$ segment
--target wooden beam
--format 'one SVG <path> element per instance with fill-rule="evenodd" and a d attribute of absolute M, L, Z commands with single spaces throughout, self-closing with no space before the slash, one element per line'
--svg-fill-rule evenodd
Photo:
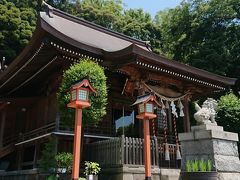
<path fill-rule="evenodd" d="M 1 113 L 0 126 L 0 148 L 4 147 L 3 146 L 4 131 L 5 127 L 6 115 L 6 109 L 3 109 Z"/>
<path fill-rule="evenodd" d="M 130 79 L 133 80 L 137 80 L 141 78 L 141 72 L 135 67 L 128 65 L 129 66 L 125 66 L 121 68 L 120 67 L 120 71 L 122 71 L 128 75 L 129 77 L 130 75 Z"/>
<path fill-rule="evenodd" d="M 4 109 L 6 106 L 7 104 L 8 106 L 9 102 L 3 102 L 0 106 L 0 110 Z"/>
<path fill-rule="evenodd" d="M 190 123 L 189 108 L 189 102 L 188 97 L 185 97 L 183 101 L 184 109 L 183 108 L 184 112 L 184 118 L 183 116 L 184 124 L 184 131 L 186 132 L 190 132 Z"/>
<path fill-rule="evenodd" d="M 162 75 L 153 73 L 149 73 L 148 78 L 154 80 L 162 82 L 169 85 L 174 85 L 179 87 L 183 87 L 183 83 L 181 81 L 177 80 L 165 75 Z"/>
<path fill-rule="evenodd" d="M 21 103 L 19 104 L 25 103 L 34 102 L 42 98 L 43 97 L 37 97 L 33 96 L 35 97 L 18 97 L 4 98 L 0 98 L 0 103 L 2 102 L 7 104 L 14 103 Z M 0 105 L 0 109 L 1 111 L 1 107 Z"/>

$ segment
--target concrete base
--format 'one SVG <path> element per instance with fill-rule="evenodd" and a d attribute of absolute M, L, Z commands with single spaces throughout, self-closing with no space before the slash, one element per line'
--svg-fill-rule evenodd
<path fill-rule="evenodd" d="M 219 179 L 224 180 L 226 179 L 231 180 L 240 180 L 240 163 L 237 144 L 238 140 L 238 134 L 224 131 L 223 127 L 212 124 L 203 124 L 205 125 L 195 126 L 191 128 L 191 132 L 187 133 L 183 133 L 179 134 L 179 138 L 181 143 L 182 151 L 182 163 L 181 168 L 184 172 L 186 169 L 185 165 L 187 160 L 198 160 L 202 159 L 206 161 L 210 159 L 213 163 L 213 169 L 219 173 Z"/>
<path fill-rule="evenodd" d="M 240 173 L 218 173 L 218 180 L 240 180 Z"/>
<path fill-rule="evenodd" d="M 136 166 L 128 165 L 130 166 L 125 165 L 121 167 L 102 169 L 101 173 L 99 176 L 99 180 L 145 180 L 145 170 L 143 166 Z M 180 169 L 160 169 L 157 167 L 153 168 L 152 169 L 152 175 L 151 180 L 160 180 L 158 179 L 165 180 L 179 180 L 180 174 Z"/>

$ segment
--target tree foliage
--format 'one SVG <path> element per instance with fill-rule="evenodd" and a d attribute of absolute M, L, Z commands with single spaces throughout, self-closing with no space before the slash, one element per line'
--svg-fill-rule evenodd
<path fill-rule="evenodd" d="M 240 5 L 239 0 L 190 0 L 192 1 L 183 2 L 178 7 L 158 13 L 155 19 L 156 23 L 161 26 L 162 38 L 162 52 L 169 57 L 174 59 L 215 73 L 232 77 L 240 77 L 240 48 L 239 44 L 240 34 Z"/>
<path fill-rule="evenodd" d="M 36 12 L 33 8 L 29 7 L 18 6 L 17 5 L 19 4 L 10 1 L 4 0 L 0 0 L 0 57 L 6 57 L 7 63 L 11 63 L 9 62 L 14 59 L 20 52 L 28 43 L 30 38 L 31 38 L 33 30 L 35 29 L 36 23 Z"/>
<path fill-rule="evenodd" d="M 102 0 L 77 0 L 76 4 L 73 7 L 72 14 L 73 14 L 79 17 L 97 24 L 107 28 L 117 30 L 115 27 L 117 25 L 115 25 L 121 15 L 122 9 L 123 11 L 122 2 L 119 0 L 114 0 L 110 1 Z"/>
<path fill-rule="evenodd" d="M 240 133 L 240 99 L 235 95 L 231 92 L 231 93 L 221 97 L 219 101 L 218 108 L 218 113 L 217 120 L 218 124 L 224 126 L 224 128 L 226 131 L 237 132 L 235 133 Z"/>
<path fill-rule="evenodd" d="M 91 107 L 83 109 L 83 124 L 87 123 L 90 124 L 95 124 L 106 114 L 107 94 L 106 77 L 103 68 L 98 65 L 98 64 L 87 59 L 83 59 L 78 63 L 74 64 L 67 70 L 63 73 L 63 78 L 58 94 L 58 98 L 59 106 L 61 114 L 61 120 L 66 126 L 71 127 L 73 126 L 74 118 L 74 110 L 66 107 L 70 101 L 70 97 L 69 90 L 71 85 L 84 78 L 88 79 L 91 84 L 96 90 L 98 94 L 90 96 Z"/>

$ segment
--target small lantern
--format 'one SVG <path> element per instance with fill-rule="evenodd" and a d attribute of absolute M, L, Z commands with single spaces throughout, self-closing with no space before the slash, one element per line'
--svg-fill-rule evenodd
<path fill-rule="evenodd" d="M 73 108 L 85 108 L 90 106 L 89 94 L 92 92 L 96 93 L 96 91 L 91 85 L 87 79 L 83 79 L 83 80 L 78 82 L 75 84 L 71 86 L 70 90 L 70 94 L 71 98 L 70 99 L 70 103 L 66 106 Z"/>
<path fill-rule="evenodd" d="M 157 117 L 155 113 L 154 115 L 154 106 L 160 106 L 160 105 L 157 101 L 155 97 L 152 93 L 150 93 L 142 96 L 138 96 L 136 102 L 132 105 L 138 105 L 138 113 L 137 118 L 140 119 L 152 119 Z"/>

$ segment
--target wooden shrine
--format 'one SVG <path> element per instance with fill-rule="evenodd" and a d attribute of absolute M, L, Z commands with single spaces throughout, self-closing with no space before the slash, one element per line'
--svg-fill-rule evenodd
<path fill-rule="evenodd" d="M 83 152 L 87 160 L 98 161 L 103 157 L 100 150 L 96 152 L 93 147 L 104 148 L 107 142 L 109 145 L 105 152 L 116 154 L 128 151 L 130 147 L 134 147 L 135 151 L 129 151 L 134 159 L 124 154 L 111 158 L 107 157 L 99 164 L 104 167 L 127 164 L 142 165 L 141 146 L 143 125 L 142 121 L 135 120 L 137 113 L 137 107 L 131 106 L 138 96 L 154 92 L 161 107 L 153 110 L 157 117 L 150 122 L 151 142 L 158 148 L 152 149 L 154 155 L 152 163 L 158 166 L 176 167 L 176 144 L 177 132 L 190 132 L 189 101 L 226 90 L 235 84 L 236 79 L 221 76 L 171 60 L 153 53 L 145 42 L 124 35 L 107 29 L 100 26 L 78 18 L 47 5 L 46 11 L 40 12 L 35 32 L 29 44 L 6 69 L 0 73 L 0 167 L 5 172 L 38 169 L 44 144 L 53 138 L 57 141 L 55 152 L 72 151 L 73 137 L 73 129 L 64 127 L 61 120 L 61 114 L 58 110 L 56 96 L 62 77 L 62 72 L 68 68 L 73 62 L 77 62 L 86 57 L 96 62 L 104 68 L 108 83 L 108 96 L 107 115 L 103 117 L 97 127 L 89 124 L 84 127 Z M 162 156 L 165 152 L 166 144 L 170 153 L 169 160 Z M 123 146 L 127 141 L 129 146 Z M 121 148 L 125 148 L 120 152 Z M 91 153 L 95 153 L 94 157 Z"/>

